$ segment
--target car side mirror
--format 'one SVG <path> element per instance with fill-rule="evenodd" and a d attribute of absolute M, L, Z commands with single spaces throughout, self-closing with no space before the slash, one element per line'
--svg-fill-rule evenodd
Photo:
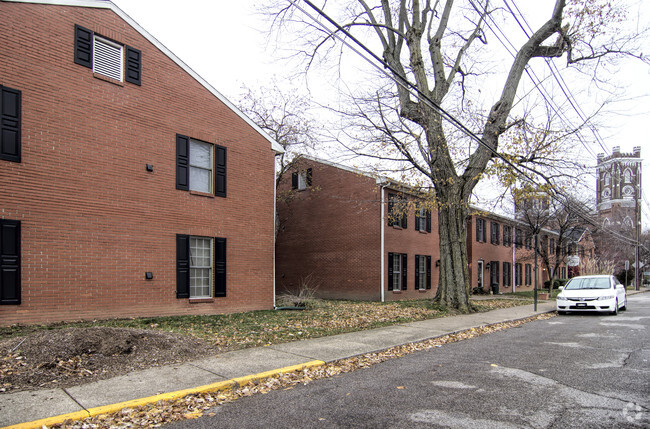
<path fill-rule="evenodd" d="M 564 286 L 559 286 L 559 290 L 561 291 L 564 290 Z"/>

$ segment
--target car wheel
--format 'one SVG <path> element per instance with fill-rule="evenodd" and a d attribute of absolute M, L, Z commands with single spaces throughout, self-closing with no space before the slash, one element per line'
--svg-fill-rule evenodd
<path fill-rule="evenodd" d="M 622 306 L 620 310 L 623 311 L 627 310 L 627 297 L 625 297 L 624 305 Z"/>
<path fill-rule="evenodd" d="M 614 309 L 611 313 L 611 315 L 617 315 L 618 313 L 618 300 L 616 300 L 615 304 Z"/>

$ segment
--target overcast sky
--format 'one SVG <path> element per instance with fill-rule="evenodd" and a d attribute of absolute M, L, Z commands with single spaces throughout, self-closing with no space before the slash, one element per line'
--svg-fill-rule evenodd
<path fill-rule="evenodd" d="M 258 7 L 262 0 L 135 0 L 114 0 L 112 1 L 219 91 L 235 101 L 243 84 L 252 89 L 270 85 L 273 79 L 281 82 L 289 77 L 288 68 L 275 49 L 275 44 L 267 42 L 265 33 L 268 24 L 258 13 Z M 643 185 L 646 197 L 642 203 L 644 216 L 644 229 L 650 225 L 650 207 L 648 203 L 650 192 L 650 134 L 647 129 L 650 122 L 650 68 L 644 64 L 630 62 L 614 73 L 614 79 L 627 83 L 627 89 L 620 97 L 631 100 L 615 107 L 617 114 L 608 115 L 605 122 L 607 127 L 599 130 L 606 148 L 610 153 L 613 146 L 620 146 L 622 151 L 631 153 L 633 146 L 641 146 L 644 165 Z M 644 27 L 650 26 L 650 0 L 629 0 L 631 15 L 640 14 Z M 537 11 L 528 12 L 530 0 L 519 3 L 526 18 L 534 28 L 540 18 L 548 15 Z M 553 0 L 540 0 L 533 3 L 539 8 L 552 10 Z M 512 26 L 510 36 L 515 41 L 521 30 Z M 604 152 L 598 144 L 593 147 L 593 153 Z"/>

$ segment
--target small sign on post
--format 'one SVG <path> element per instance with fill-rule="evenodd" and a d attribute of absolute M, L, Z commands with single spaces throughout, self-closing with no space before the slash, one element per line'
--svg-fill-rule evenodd
<path fill-rule="evenodd" d="M 629 270 L 629 266 L 630 266 L 629 260 L 626 260 L 625 263 L 625 270 Z"/>

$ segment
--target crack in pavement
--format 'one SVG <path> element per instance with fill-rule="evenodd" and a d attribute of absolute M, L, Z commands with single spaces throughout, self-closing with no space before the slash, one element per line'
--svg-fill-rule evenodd
<path fill-rule="evenodd" d="M 556 380 L 527 371 L 515 368 L 497 366 L 491 368 L 492 372 L 508 377 L 512 377 L 534 385 L 542 386 L 556 389 L 560 395 L 564 395 L 567 399 L 572 400 L 584 408 L 592 408 L 601 409 L 606 408 L 614 411 L 623 409 L 630 402 L 598 393 L 589 392 L 564 384 Z M 635 403 L 634 406 L 639 406 L 645 410 L 648 409 L 641 404 Z M 607 400 L 603 403 L 603 399 Z"/>

